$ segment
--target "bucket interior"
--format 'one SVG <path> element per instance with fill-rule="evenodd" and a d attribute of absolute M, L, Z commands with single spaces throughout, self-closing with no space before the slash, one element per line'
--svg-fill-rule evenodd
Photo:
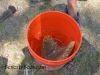
<path fill-rule="evenodd" d="M 42 49 L 41 51 L 42 47 L 42 41 L 45 36 L 50 35 L 51 35 L 58 44 L 62 47 L 66 46 L 70 41 L 75 41 L 75 46 L 71 54 L 70 53 L 70 57 L 73 53 L 77 52 L 80 46 L 82 38 L 79 26 L 78 25 L 71 17 L 63 13 L 59 12 L 47 12 L 40 14 L 33 19 L 28 27 L 27 32 L 27 40 L 30 47 L 32 51 L 36 53 L 37 55 L 41 57 Z"/>

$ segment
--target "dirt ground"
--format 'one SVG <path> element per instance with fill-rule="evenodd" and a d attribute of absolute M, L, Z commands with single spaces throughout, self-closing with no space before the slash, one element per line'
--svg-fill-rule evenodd
<path fill-rule="evenodd" d="M 81 47 L 79 51 L 73 60 L 68 63 L 62 68 L 57 71 L 51 72 L 46 72 L 40 69 L 35 69 L 37 68 L 31 69 L 16 69 L 10 68 L 9 70 L 9 66 L 16 66 L 20 65 L 20 66 L 24 65 L 31 66 L 31 65 L 36 66 L 36 64 L 33 57 L 30 54 L 27 47 L 26 43 L 25 32 L 26 34 L 26 29 L 30 21 L 37 15 L 42 12 L 52 10 L 56 10 L 64 12 L 67 2 L 67 0 L 53 0 L 50 2 L 43 2 L 34 4 L 32 3 L 28 0 L 0 0 L 0 15 L 6 10 L 9 5 L 13 5 L 16 7 L 17 11 L 14 15 L 5 20 L 4 22 L 0 23 L 0 75 L 100 75 L 100 66 L 99 68 L 100 62 L 100 9 L 99 4 L 100 6 L 100 0 L 79 0 L 77 6 L 77 8 L 80 13 L 80 17 L 81 23 L 80 25 L 82 33 L 83 39 L 83 41 Z M 5 68 L 6 66 L 6 70 Z"/>

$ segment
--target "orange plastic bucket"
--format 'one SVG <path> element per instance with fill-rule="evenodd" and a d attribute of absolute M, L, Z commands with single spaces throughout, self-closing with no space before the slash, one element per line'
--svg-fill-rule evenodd
<path fill-rule="evenodd" d="M 40 65 L 42 68 L 42 69 L 50 71 L 52 71 L 60 69 L 62 67 L 71 60 L 72 60 L 78 51 L 80 47 L 82 41 L 82 37 L 80 28 L 79 26 L 73 18 L 72 18 L 68 15 L 62 12 L 56 11 L 46 11 L 48 12 L 44 12 L 38 15 L 32 20 L 28 26 L 26 34 L 26 38 L 28 47 L 31 54 L 35 59 L 39 67 Z M 51 35 L 59 44 L 64 46 L 68 44 L 69 42 L 74 40 L 75 42 L 75 46 L 71 54 L 65 59 L 57 61 L 53 61 L 47 60 L 41 57 L 41 53 L 42 53 L 41 51 L 42 41 L 44 37 L 45 36 L 47 35 Z"/>

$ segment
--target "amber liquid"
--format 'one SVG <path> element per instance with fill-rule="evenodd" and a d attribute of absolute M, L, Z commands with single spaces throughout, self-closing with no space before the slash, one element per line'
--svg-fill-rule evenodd
<path fill-rule="evenodd" d="M 31 46 L 33 50 L 37 55 L 41 56 L 42 54 L 42 42 L 44 37 L 50 35 L 51 35 L 55 42 L 57 42 L 57 45 L 61 47 L 63 47 L 67 45 L 70 40 L 68 40 L 67 36 L 57 31 L 53 30 L 49 30 L 47 31 L 43 31 L 43 32 L 36 35 L 36 38 L 33 39 Z"/>

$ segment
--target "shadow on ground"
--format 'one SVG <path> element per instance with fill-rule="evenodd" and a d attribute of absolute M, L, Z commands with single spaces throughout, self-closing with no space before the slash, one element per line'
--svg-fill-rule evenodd
<path fill-rule="evenodd" d="M 91 42 L 92 45 L 96 48 L 99 53 L 100 53 L 99 49 L 100 51 L 100 20 L 98 19 L 100 19 L 99 15 L 100 17 L 99 11 L 100 13 L 100 10 L 98 10 L 100 2 L 98 2 L 96 6 L 95 4 L 96 7 L 92 6 L 91 4 L 85 5 L 84 9 L 80 11 L 81 27 L 82 25 L 83 32 L 83 36 L 90 42 Z"/>
<path fill-rule="evenodd" d="M 55 75 L 66 75 L 64 74 L 69 75 L 92 75 L 96 73 L 99 67 L 99 63 L 98 58 L 99 60 L 99 54 L 95 48 L 83 37 L 83 42 L 81 47 L 79 51 L 73 60 L 71 61 L 62 68 L 60 70 L 53 72 L 45 72 L 39 69 L 36 69 L 36 71 L 34 74 L 37 75 L 41 74 L 44 75 L 52 75 L 50 74 Z M 36 64 L 32 56 L 31 56 L 27 47 L 26 47 L 22 49 L 24 54 L 25 54 L 25 58 L 22 63 L 24 65 L 27 63 L 25 62 L 30 63 L 30 66 L 36 66 Z M 30 69 L 30 74 L 29 75 L 33 74 L 32 73 L 35 69 L 34 67 L 34 69 Z M 18 72 L 20 73 L 17 75 L 22 75 L 24 71 L 23 70 Z M 31 58 L 32 59 L 29 59 L 29 55 Z"/>
<path fill-rule="evenodd" d="M 99 58 L 99 54 L 95 48 L 83 37 L 83 42 L 81 47 L 79 51 L 73 60 L 69 63 L 65 65 L 63 70 L 61 70 L 65 73 L 67 73 L 67 75 L 92 75 L 96 73 L 99 67 L 98 63 L 99 65 L 99 60 L 98 62 Z"/>
<path fill-rule="evenodd" d="M 24 10 L 26 11 L 23 11 L 23 13 L 16 15 L 15 13 L 15 15 L 10 17 L 6 20 L 4 22 L 0 23 L 0 42 L 3 43 L 8 41 L 12 41 L 23 38 L 26 39 L 24 37 L 26 36 L 22 34 L 21 35 L 21 31 L 24 26 L 26 28 L 28 24 L 31 20 L 33 18 L 38 14 L 45 11 L 50 10 L 54 10 L 63 11 L 64 13 L 66 5 L 64 4 L 60 4 L 53 7 L 52 7 L 48 1 L 43 4 L 38 5 L 40 4 L 33 4 L 31 3 L 27 0 L 25 1 L 29 2 L 29 7 Z M 8 3 L 4 0 L 5 4 Z M 17 11 L 20 11 L 18 8 Z M 5 11 L 7 9 L 6 7 Z"/>
<path fill-rule="evenodd" d="M 17 12 L 21 11 L 18 7 L 16 13 L 12 16 L 8 18 L 4 21 L 1 23 L 0 24 L 0 46 L 3 46 L 4 43 L 9 42 L 16 41 L 17 40 L 21 41 L 19 40 L 24 40 L 25 38 L 25 34 L 27 26 L 32 19 L 37 15 L 42 12 L 49 10 L 52 8 L 48 2 L 45 2 L 41 4 L 34 4 L 30 3 L 28 0 L 24 0 L 26 1 L 30 4 L 28 6 L 27 4 L 25 11 L 23 11 L 23 12 L 18 14 Z M 2 10 L 2 13 L 9 7 L 7 6 L 3 12 Z M 5 5 L 7 2 L 4 0 Z M 24 32 L 22 31 L 25 30 Z M 2 4 L 1 2 L 0 4 Z"/>
<path fill-rule="evenodd" d="M 0 56 L 0 75 L 8 75 L 8 73 L 4 70 L 6 70 L 5 66 L 7 65 L 8 61 L 8 59 L 4 57 Z"/>

